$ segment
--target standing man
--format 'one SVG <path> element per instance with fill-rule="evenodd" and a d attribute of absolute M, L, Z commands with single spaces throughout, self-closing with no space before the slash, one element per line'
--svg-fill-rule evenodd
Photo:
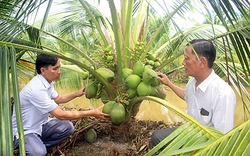
<path fill-rule="evenodd" d="M 224 133 L 226 133 L 232 129 L 234 125 L 234 114 L 236 102 L 235 94 L 231 87 L 215 73 L 213 69 L 212 70 L 213 63 L 216 57 L 216 51 L 214 46 L 212 42 L 208 40 L 202 39 L 197 39 L 190 41 L 186 46 L 184 53 L 184 59 L 182 63 L 184 67 L 187 76 L 193 76 L 188 82 L 184 90 L 170 82 L 166 75 L 160 72 L 158 74 L 158 79 L 164 84 L 171 88 L 179 97 L 187 102 L 187 113 L 196 120 L 203 125 L 211 127 L 216 129 Z M 150 149 L 156 145 L 176 129 L 172 128 L 170 129 L 165 129 L 156 131 L 152 134 L 150 144 L 149 143 Z"/>
<path fill-rule="evenodd" d="M 36 69 L 38 74 L 21 90 L 20 95 L 20 101 L 24 130 L 24 136 L 27 156 L 45 156 L 47 152 L 46 148 L 51 147 L 59 143 L 73 133 L 74 130 L 73 123 L 67 120 L 72 120 L 91 116 L 106 120 L 109 115 L 105 114 L 101 111 L 102 106 L 91 110 L 85 111 L 63 111 L 58 104 L 65 103 L 77 97 L 79 97 L 85 94 L 85 87 L 76 92 L 71 94 L 65 95 L 59 95 L 55 89 L 54 90 L 53 82 L 59 80 L 61 72 L 60 69 L 60 61 L 58 58 L 44 54 L 39 54 L 36 60 Z M 12 118 L 13 124 L 12 122 L 14 141 L 14 148 L 18 148 L 18 134 L 17 130 L 16 117 L 14 112 Z M 50 118 L 49 115 L 50 114 L 57 118 Z"/>

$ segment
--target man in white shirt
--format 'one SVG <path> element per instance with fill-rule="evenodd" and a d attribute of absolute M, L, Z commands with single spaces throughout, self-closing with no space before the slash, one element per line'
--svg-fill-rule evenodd
<path fill-rule="evenodd" d="M 192 77 L 188 82 L 184 90 L 170 82 L 166 75 L 158 71 L 158 79 L 164 84 L 171 88 L 179 97 L 187 102 L 188 108 L 187 113 L 203 125 L 207 126 L 212 127 L 224 133 L 226 133 L 232 129 L 234 124 L 234 114 L 236 102 L 235 94 L 231 87 L 223 80 L 216 74 L 212 68 L 216 55 L 216 51 L 214 46 L 212 42 L 208 40 L 202 39 L 196 39 L 187 44 L 184 53 L 184 59 L 182 63 L 184 67 L 185 71 L 187 75 Z M 149 146 L 151 148 L 155 146 L 172 132 L 176 129 L 174 127 L 169 129 L 157 130 L 152 134 Z"/>
<path fill-rule="evenodd" d="M 44 54 L 39 54 L 36 60 L 36 69 L 38 74 L 21 90 L 20 95 L 20 101 L 23 123 L 26 152 L 26 156 L 45 156 L 47 152 L 46 148 L 51 147 L 59 143 L 73 133 L 74 129 L 72 122 L 67 120 L 72 120 L 90 116 L 96 117 L 105 120 L 109 119 L 107 114 L 102 113 L 101 109 L 103 106 L 87 111 L 63 111 L 58 104 L 65 103 L 77 97 L 79 97 L 85 94 L 85 87 L 76 92 L 71 94 L 65 95 L 59 95 L 55 89 L 54 90 L 53 82 L 58 80 L 60 77 L 60 61 L 58 58 Z M 18 148 L 18 138 L 19 138 L 17 130 L 16 117 L 14 111 L 12 118 L 13 124 L 12 122 L 14 141 L 14 148 Z M 48 114 L 51 114 L 57 118 L 50 118 Z"/>

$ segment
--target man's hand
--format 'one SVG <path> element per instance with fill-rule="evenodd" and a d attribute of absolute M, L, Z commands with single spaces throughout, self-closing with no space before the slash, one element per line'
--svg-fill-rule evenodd
<path fill-rule="evenodd" d="M 99 118 L 105 120 L 109 120 L 110 119 L 110 115 L 108 114 L 106 114 L 102 112 L 102 108 L 105 106 L 103 105 L 101 106 L 100 106 L 96 108 L 95 108 L 91 111 L 93 111 L 93 116 L 97 118 Z"/>
<path fill-rule="evenodd" d="M 157 72 L 158 77 L 158 81 L 159 80 L 164 84 L 168 86 L 170 85 L 168 84 L 172 83 L 170 81 L 166 75 L 167 74 L 160 73 L 162 72 Z"/>
<path fill-rule="evenodd" d="M 85 94 L 85 87 L 82 88 L 78 91 L 76 93 L 76 97 L 79 97 Z"/>

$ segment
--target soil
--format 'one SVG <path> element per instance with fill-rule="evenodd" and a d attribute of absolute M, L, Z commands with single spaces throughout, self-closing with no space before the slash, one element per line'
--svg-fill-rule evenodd
<path fill-rule="evenodd" d="M 161 121 L 149 121 L 139 120 L 132 117 L 129 123 L 124 123 L 120 125 L 114 125 L 108 121 L 100 121 L 93 118 L 84 119 L 78 120 L 74 122 L 75 126 L 75 132 L 66 140 L 58 146 L 48 150 L 50 156 L 54 155 L 67 156 L 136 156 L 145 155 L 149 151 L 148 144 L 151 135 L 153 131 L 160 129 L 168 128 L 172 127 L 176 127 L 182 124 L 181 122 L 177 123 L 165 123 Z M 84 138 L 84 134 L 89 128 L 93 128 L 97 133 L 97 140 L 92 143 L 87 142 Z"/>

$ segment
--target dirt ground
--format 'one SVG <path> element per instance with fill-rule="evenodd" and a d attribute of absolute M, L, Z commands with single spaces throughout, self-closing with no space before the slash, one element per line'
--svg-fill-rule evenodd
<path fill-rule="evenodd" d="M 70 138 L 65 141 L 61 145 L 49 150 L 50 156 L 54 155 L 67 156 L 138 156 L 145 155 L 149 151 L 148 147 L 148 143 L 151 135 L 154 130 L 178 126 L 182 124 L 181 122 L 177 123 L 169 123 L 167 124 L 161 121 L 148 121 L 140 120 L 132 118 L 128 124 L 122 124 L 118 126 L 114 125 L 110 122 L 105 121 L 99 121 L 94 119 L 82 120 L 75 121 L 75 131 Z M 87 142 L 84 138 L 84 134 L 89 128 L 93 128 L 97 133 L 97 140 L 93 143 Z"/>

